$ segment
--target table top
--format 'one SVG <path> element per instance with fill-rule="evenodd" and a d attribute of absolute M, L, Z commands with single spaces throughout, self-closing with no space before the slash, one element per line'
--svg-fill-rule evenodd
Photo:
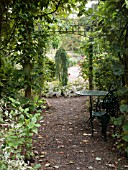
<path fill-rule="evenodd" d="M 83 90 L 82 91 L 78 91 L 75 93 L 79 95 L 90 96 L 105 96 L 108 92 L 107 91 L 93 90 Z"/>

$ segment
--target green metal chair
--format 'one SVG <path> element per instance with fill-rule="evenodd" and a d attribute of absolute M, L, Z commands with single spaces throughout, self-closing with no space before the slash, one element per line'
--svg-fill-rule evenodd
<path fill-rule="evenodd" d="M 111 90 L 113 91 L 109 91 L 107 95 L 102 99 L 104 100 L 97 100 L 95 107 L 95 108 L 92 112 L 92 125 L 93 123 L 94 118 L 97 118 L 101 124 L 102 129 L 101 132 L 104 137 L 104 141 L 107 141 L 107 128 L 111 117 L 118 117 L 119 105 L 118 98 L 115 94 L 115 90 Z M 115 127 L 114 130 L 115 132 Z M 91 132 L 93 133 L 93 131 Z M 93 136 L 93 134 L 91 135 Z"/>

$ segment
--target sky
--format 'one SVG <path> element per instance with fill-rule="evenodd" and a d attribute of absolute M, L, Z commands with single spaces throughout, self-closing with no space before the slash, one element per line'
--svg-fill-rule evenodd
<path fill-rule="evenodd" d="M 99 0 L 91 0 L 89 1 L 88 2 L 85 6 L 87 8 L 85 9 L 92 8 L 92 4 L 97 4 Z M 77 14 L 70 14 L 70 18 L 76 18 L 77 16 Z"/>
<path fill-rule="evenodd" d="M 98 2 L 98 0 L 91 0 L 93 1 L 89 1 L 86 5 L 86 8 L 91 8 L 92 6 L 92 4 L 97 4 Z"/>

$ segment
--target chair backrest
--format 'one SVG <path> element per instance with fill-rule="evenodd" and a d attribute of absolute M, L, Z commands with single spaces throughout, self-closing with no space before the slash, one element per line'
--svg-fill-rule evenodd
<path fill-rule="evenodd" d="M 103 102 L 103 106 L 102 104 L 103 109 L 106 109 L 106 111 L 110 116 L 114 117 L 118 117 L 119 105 L 118 96 L 116 96 L 115 92 L 117 91 L 115 89 L 110 91 L 109 91 L 107 95 L 104 97 Z"/>

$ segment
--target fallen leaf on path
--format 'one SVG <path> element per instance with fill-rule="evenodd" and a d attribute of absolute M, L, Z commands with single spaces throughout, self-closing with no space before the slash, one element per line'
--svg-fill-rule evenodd
<path fill-rule="evenodd" d="M 64 152 L 60 151 L 62 152 L 55 152 L 58 154 L 64 154 Z"/>
<path fill-rule="evenodd" d="M 128 168 L 128 165 L 124 165 L 124 168 Z"/>
<path fill-rule="evenodd" d="M 60 167 L 56 165 L 57 166 L 52 166 L 56 169 L 58 169 Z"/>
<path fill-rule="evenodd" d="M 39 152 L 35 150 L 34 149 L 34 154 L 37 155 L 39 154 Z"/>
<path fill-rule="evenodd" d="M 106 164 L 108 167 L 115 168 L 115 165 L 113 164 Z"/>
<path fill-rule="evenodd" d="M 84 143 L 87 143 L 89 141 L 87 140 L 83 140 Z"/>
<path fill-rule="evenodd" d="M 50 165 L 50 163 L 46 163 L 45 166 L 45 167 L 49 167 Z"/>
<path fill-rule="evenodd" d="M 76 163 L 75 162 L 71 160 L 67 163 L 72 164 Z"/>
<path fill-rule="evenodd" d="M 100 157 L 96 157 L 95 160 L 100 161 L 101 161 L 101 158 Z"/>
<path fill-rule="evenodd" d="M 40 120 L 41 123 L 45 121 L 44 120 Z"/>
<path fill-rule="evenodd" d="M 80 131 L 83 131 L 85 129 L 80 129 Z"/>
<path fill-rule="evenodd" d="M 88 169 L 93 169 L 93 167 L 91 166 L 89 166 Z"/>
<path fill-rule="evenodd" d="M 39 135 L 38 138 L 38 139 L 43 138 L 43 137 Z"/>
<path fill-rule="evenodd" d="M 73 140 L 70 139 L 67 141 L 71 142 Z"/>
<path fill-rule="evenodd" d="M 91 134 L 83 133 L 83 136 L 91 136 Z"/>
<path fill-rule="evenodd" d="M 44 158 L 46 156 L 44 155 L 40 155 L 40 158 Z"/>
<path fill-rule="evenodd" d="M 46 155 L 48 153 L 43 151 L 42 150 L 41 154 Z"/>
<path fill-rule="evenodd" d="M 40 159 L 39 158 L 39 162 L 42 162 L 44 160 Z"/>
<path fill-rule="evenodd" d="M 64 148 L 66 146 L 62 145 L 59 145 L 58 148 Z"/>
<path fill-rule="evenodd" d="M 82 153 L 85 151 L 81 150 L 78 152 Z"/>

